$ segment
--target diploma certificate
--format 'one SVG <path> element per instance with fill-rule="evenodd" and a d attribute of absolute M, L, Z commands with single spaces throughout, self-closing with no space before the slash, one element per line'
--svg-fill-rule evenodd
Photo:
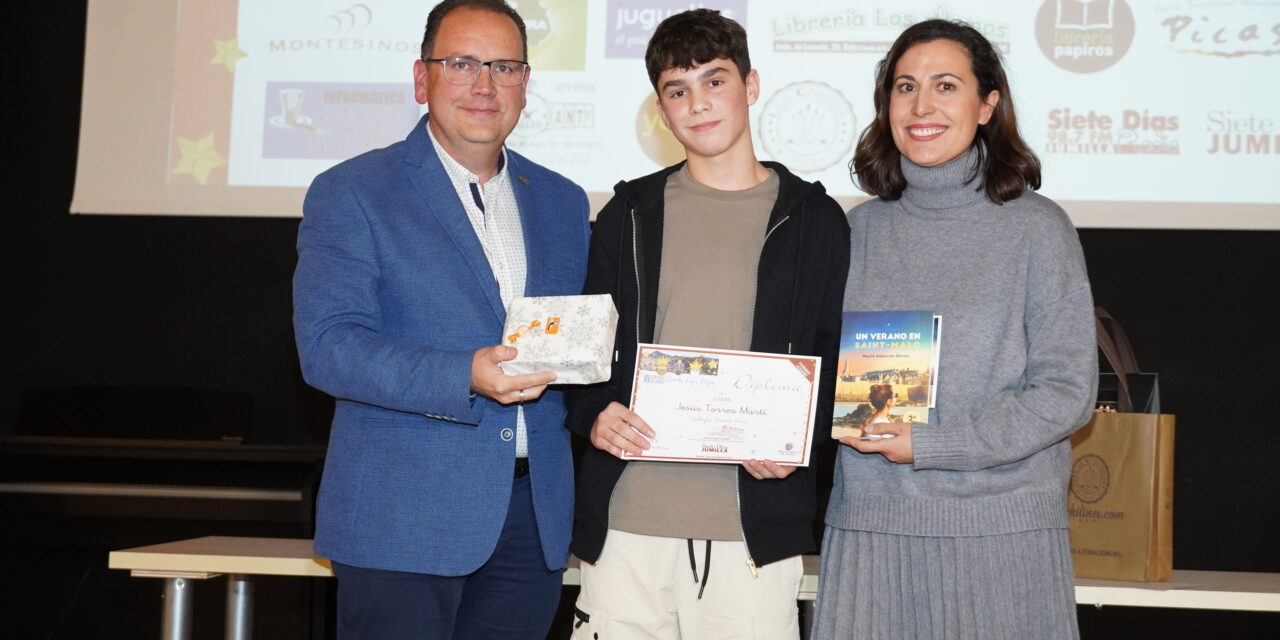
<path fill-rule="evenodd" d="M 792 466 L 807 466 L 809 462 L 821 358 L 815 357 L 645 344 L 639 344 L 630 407 L 657 432 L 650 448 L 639 455 L 623 454 L 630 459 L 737 464 L 752 459 Z"/>

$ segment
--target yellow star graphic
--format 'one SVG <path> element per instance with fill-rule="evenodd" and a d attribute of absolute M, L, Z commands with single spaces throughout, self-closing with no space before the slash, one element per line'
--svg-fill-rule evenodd
<path fill-rule="evenodd" d="M 226 158 L 216 151 L 214 141 L 214 134 L 211 132 L 199 140 L 178 139 L 181 155 L 178 164 L 171 173 L 175 175 L 184 174 L 192 175 L 199 184 L 204 186 L 207 182 L 210 171 L 227 163 Z"/>
<path fill-rule="evenodd" d="M 236 62 L 248 55 L 238 48 L 238 38 L 234 37 L 228 40 L 214 40 L 214 44 L 216 52 L 214 57 L 210 60 L 210 64 L 221 64 L 225 66 L 229 73 L 233 73 Z"/>

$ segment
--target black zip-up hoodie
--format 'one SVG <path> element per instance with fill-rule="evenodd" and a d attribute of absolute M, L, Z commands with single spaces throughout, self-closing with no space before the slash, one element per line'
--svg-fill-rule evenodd
<path fill-rule="evenodd" d="M 840 206 L 826 194 L 821 184 L 803 181 L 778 163 L 763 163 L 779 175 L 779 192 L 769 219 L 759 261 L 751 351 L 822 356 L 814 447 L 829 439 L 844 290 L 850 255 L 849 227 Z M 638 342 L 653 342 L 663 237 L 665 183 L 669 175 L 682 167 L 682 163 L 644 177 L 615 185 L 615 195 L 599 214 L 591 238 L 585 294 L 610 294 L 620 314 L 610 381 L 566 391 L 569 430 L 587 439 L 597 415 L 613 400 L 628 406 Z M 739 465 L 738 486 L 741 524 L 751 561 L 758 566 L 816 550 L 812 526 L 816 515 L 815 473 L 812 466 L 798 469 L 785 479 L 756 480 Z M 602 551 L 608 527 L 609 501 L 627 463 L 587 443 L 578 471 L 572 553 L 584 561 L 595 562 Z"/>

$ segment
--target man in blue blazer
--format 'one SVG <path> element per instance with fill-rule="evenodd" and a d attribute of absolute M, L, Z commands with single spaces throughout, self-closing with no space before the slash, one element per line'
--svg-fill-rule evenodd
<path fill-rule="evenodd" d="M 420 60 L 414 63 L 415 95 L 430 111 L 403 142 L 353 158 L 316 177 L 307 195 L 298 237 L 299 260 L 294 279 L 295 332 L 305 380 L 338 399 L 318 503 L 316 552 L 333 560 L 339 591 L 340 638 L 544 638 L 557 606 L 571 523 L 573 474 L 561 391 L 546 389 L 553 372 L 506 376 L 497 364 L 515 356 L 515 349 L 500 345 L 506 306 L 515 297 L 577 294 L 584 280 L 588 234 L 588 205 L 581 187 L 503 147 L 524 105 L 529 73 L 524 23 L 503 0 L 445 0 L 429 14 Z"/>

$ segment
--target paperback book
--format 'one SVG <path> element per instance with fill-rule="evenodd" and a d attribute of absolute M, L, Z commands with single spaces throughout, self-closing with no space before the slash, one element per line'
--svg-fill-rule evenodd
<path fill-rule="evenodd" d="M 900 311 L 851 311 L 843 314 L 832 430 L 833 437 L 862 436 L 865 425 L 877 422 L 928 422 L 930 408 L 935 407 L 941 339 L 942 317 L 930 311 Z"/>

